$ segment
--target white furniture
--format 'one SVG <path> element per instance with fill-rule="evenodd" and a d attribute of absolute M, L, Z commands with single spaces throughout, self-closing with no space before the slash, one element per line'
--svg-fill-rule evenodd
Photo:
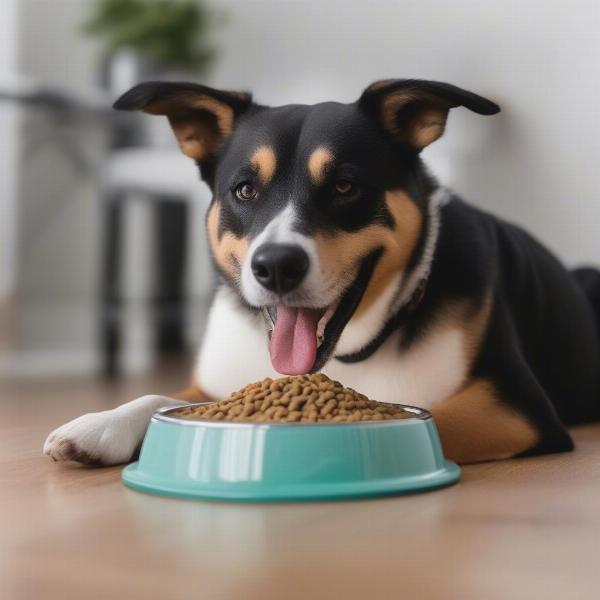
<path fill-rule="evenodd" d="M 120 371 L 120 351 L 123 345 L 123 291 L 120 284 L 125 257 L 124 251 L 126 212 L 135 203 L 139 211 L 140 201 L 150 214 L 150 220 L 144 219 L 154 233 L 150 240 L 141 251 L 149 253 L 147 260 L 136 260 L 136 265 L 143 264 L 151 270 L 152 290 L 150 297 L 150 318 L 154 346 L 162 351 L 180 350 L 184 343 L 185 313 L 185 275 L 189 252 L 188 220 L 193 208 L 202 213 L 210 201 L 209 191 L 200 181 L 198 167 L 173 147 L 118 148 L 109 154 L 104 170 L 102 182 L 106 203 L 105 211 L 104 262 L 101 321 L 103 371 L 112 376 Z"/>
<path fill-rule="evenodd" d="M 189 202 L 199 198 L 203 189 L 200 183 L 198 168 L 192 160 L 185 158 L 176 148 L 125 148 L 114 151 L 109 155 L 104 173 L 103 181 L 108 195 L 134 192 L 146 194 L 149 200 L 160 198 L 160 196 L 172 196 L 182 202 Z M 200 199 L 208 202 L 209 198 Z"/>

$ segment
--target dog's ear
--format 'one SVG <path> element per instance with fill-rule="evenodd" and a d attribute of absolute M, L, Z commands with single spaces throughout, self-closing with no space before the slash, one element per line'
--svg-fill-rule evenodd
<path fill-rule="evenodd" d="M 253 105 L 250 94 L 242 92 L 221 91 L 197 84 L 168 82 L 148 82 L 137 85 L 119 98 L 114 104 L 116 110 L 141 110 L 150 114 L 167 116 L 183 153 L 201 163 L 210 160 L 233 130 L 236 119 Z"/>
<path fill-rule="evenodd" d="M 460 106 L 482 115 L 490 115 L 498 113 L 500 109 L 495 103 L 473 93 L 449 84 L 431 81 L 407 79 L 405 80 L 384 80 L 375 82 L 365 89 L 358 102 L 359 106 L 374 115 L 383 127 L 395 141 L 406 143 L 418 151 L 420 151 L 443 134 L 449 109 Z"/>

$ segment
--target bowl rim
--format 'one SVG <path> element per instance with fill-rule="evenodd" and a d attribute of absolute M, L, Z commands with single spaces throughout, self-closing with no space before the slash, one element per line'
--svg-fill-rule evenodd
<path fill-rule="evenodd" d="M 152 420 L 187 426 L 199 427 L 238 428 L 268 428 L 345 427 L 351 426 L 360 427 L 378 427 L 413 423 L 417 421 L 427 421 L 432 419 L 431 413 L 427 410 L 419 407 L 397 403 L 386 403 L 400 407 L 415 416 L 402 419 L 394 419 L 375 421 L 331 422 L 300 423 L 296 422 L 248 422 L 226 421 L 203 419 L 188 419 L 171 416 L 167 413 L 183 408 L 207 405 L 214 402 L 207 401 L 196 403 L 182 404 L 178 406 L 168 406 L 157 409 L 152 416 Z"/>

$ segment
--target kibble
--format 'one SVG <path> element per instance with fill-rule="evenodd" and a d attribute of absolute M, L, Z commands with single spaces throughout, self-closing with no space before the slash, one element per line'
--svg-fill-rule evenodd
<path fill-rule="evenodd" d="M 249 384 L 226 399 L 209 404 L 178 408 L 173 414 L 180 418 L 196 420 L 219 420 L 241 422 L 317 423 L 375 421 L 410 418 L 414 415 L 398 405 L 375 401 L 319 373 L 299 376 L 282 377 L 274 380 L 270 378 Z"/>

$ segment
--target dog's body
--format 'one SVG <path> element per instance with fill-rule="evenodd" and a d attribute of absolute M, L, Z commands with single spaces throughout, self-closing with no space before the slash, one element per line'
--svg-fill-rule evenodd
<path fill-rule="evenodd" d="M 526 232 L 470 206 L 435 183 L 422 166 L 418 152 L 442 134 L 448 109 L 459 104 L 482 114 L 493 114 L 498 108 L 487 100 L 442 83 L 392 80 L 371 85 L 356 104 L 281 107 L 273 110 L 252 104 L 249 97 L 186 84 L 146 84 L 131 91 L 117 106 L 168 116 L 184 152 L 195 159 L 215 195 L 207 216 L 209 244 L 222 281 L 211 311 L 207 332 L 194 374 L 195 386 L 180 397 L 192 401 L 220 398 L 254 380 L 283 373 L 293 374 L 319 370 L 380 401 L 416 404 L 433 412 L 447 456 L 461 463 L 572 449 L 572 442 L 564 426 L 600 418 L 600 347 L 593 302 L 600 299 L 600 275 L 591 270 L 571 274 Z M 129 460 L 138 446 L 153 409 L 179 401 L 151 395 L 104 413 L 85 415 L 52 433 L 44 449 L 51 457 L 109 464 Z"/>

